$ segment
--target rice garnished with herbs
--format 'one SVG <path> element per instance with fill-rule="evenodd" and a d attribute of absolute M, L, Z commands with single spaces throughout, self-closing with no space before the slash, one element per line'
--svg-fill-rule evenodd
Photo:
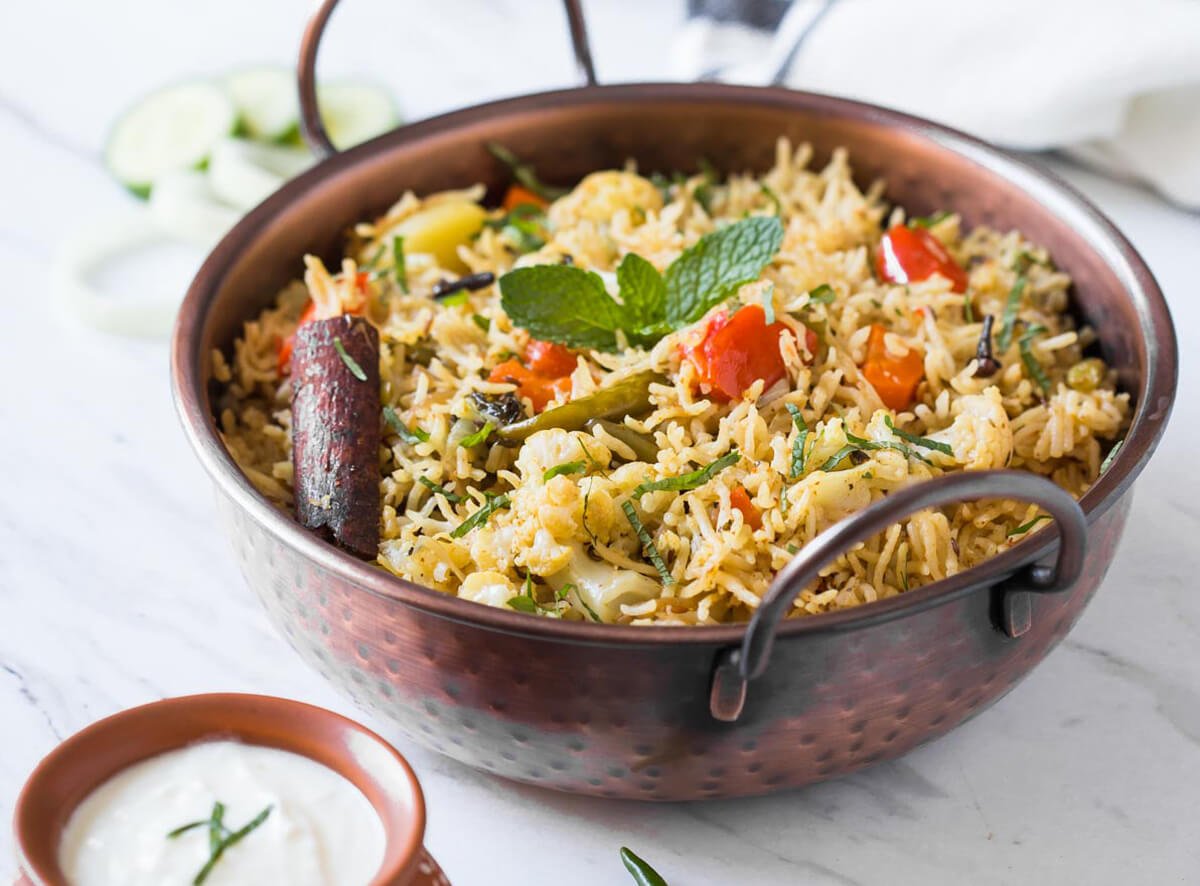
<path fill-rule="evenodd" d="M 1042 474 L 1078 497 L 1099 476 L 1105 454 L 1127 423 L 1129 405 L 1106 366 L 1083 353 L 1095 336 L 1067 313 L 1069 281 L 1045 251 L 1016 232 L 963 231 L 953 213 L 914 221 L 885 202 L 883 183 L 860 192 L 842 151 L 822 170 L 809 169 L 811 150 L 779 141 L 774 167 L 764 175 L 641 177 L 634 170 L 594 172 L 542 211 L 535 200 L 508 210 L 481 210 L 482 187 L 420 198 L 408 192 L 382 218 L 358 226 L 340 269 L 307 256 L 305 277 L 282 290 L 275 306 L 247 323 L 231 358 L 214 354 L 224 443 L 255 486 L 283 509 L 292 508 L 290 383 L 281 349 L 310 300 L 363 311 L 381 333 L 380 567 L 423 585 L 477 602 L 553 617 L 639 624 L 713 624 L 747 619 L 788 558 L 830 525 L 893 491 L 949 471 L 1010 467 Z M 976 565 L 1046 524 L 1036 506 L 989 500 L 921 512 L 841 556 L 796 602 L 796 615 L 846 608 L 892 596 Z M 969 281 L 964 291 L 941 273 L 905 283 L 882 282 L 875 268 L 882 235 L 896 226 L 936 238 Z M 590 394 L 623 386 L 649 396 L 642 407 L 574 431 L 549 426 L 516 442 L 502 439 L 503 427 L 569 402 L 588 410 Z M 434 299 L 446 282 L 486 271 L 498 282 Z M 782 377 L 735 383 L 765 359 Z M 531 330 L 558 343 L 546 352 L 531 350 Z M 751 280 L 727 285 L 742 261 Z M 540 372 L 547 352 L 560 364 L 556 371 Z M 920 373 L 906 397 L 904 371 Z M 504 278 L 513 268 L 548 268 Z"/>

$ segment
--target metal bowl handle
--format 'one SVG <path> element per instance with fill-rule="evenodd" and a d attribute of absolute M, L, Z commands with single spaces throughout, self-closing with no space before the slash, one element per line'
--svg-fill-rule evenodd
<path fill-rule="evenodd" d="M 776 576 L 750 622 L 740 646 L 727 648 L 719 652 L 710 690 L 710 712 L 716 720 L 731 722 L 741 717 L 749 682 L 766 671 L 778 627 L 800 592 L 818 578 L 819 571 L 852 546 L 874 536 L 910 514 L 928 508 L 981 499 L 1011 499 L 1035 503 L 1050 513 L 1056 521 L 1060 543 L 1054 567 L 1032 564 L 1001 583 L 1001 628 L 1012 637 L 1021 635 L 1030 628 L 1030 593 L 1054 593 L 1069 589 L 1081 574 L 1086 548 L 1087 526 L 1083 511 L 1071 495 L 1048 479 L 1027 472 L 1001 470 L 956 473 L 910 486 L 837 523 L 810 542 Z"/>
<path fill-rule="evenodd" d="M 297 69 L 301 133 L 308 146 L 318 158 L 322 159 L 336 154 L 337 150 L 330 140 L 320 115 L 317 99 L 316 72 L 317 54 L 322 36 L 338 0 L 321 0 L 308 21 L 302 38 Z M 563 0 L 576 63 L 583 86 L 596 86 L 597 82 L 584 14 L 579 0 Z"/>

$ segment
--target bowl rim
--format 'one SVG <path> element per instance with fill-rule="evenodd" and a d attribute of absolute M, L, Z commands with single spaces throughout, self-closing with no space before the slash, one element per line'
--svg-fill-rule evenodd
<path fill-rule="evenodd" d="M 458 622 L 511 634 L 592 645 L 647 646 L 662 644 L 727 645 L 741 642 L 748 623 L 681 627 L 614 625 L 531 617 L 451 596 L 403 579 L 344 552 L 306 530 L 258 492 L 233 461 L 219 437 L 214 418 L 205 407 L 205 380 L 201 376 L 200 338 L 207 309 L 225 271 L 266 224 L 300 194 L 355 165 L 407 143 L 519 113 L 559 110 L 566 106 L 668 102 L 747 104 L 780 111 L 797 110 L 872 123 L 906 132 L 967 159 L 1028 192 L 1060 223 L 1079 230 L 1116 276 L 1138 313 L 1147 360 L 1129 429 L 1111 466 L 1078 501 L 1091 523 L 1123 496 L 1157 447 L 1173 405 L 1178 369 L 1177 341 L 1169 307 L 1151 271 L 1133 245 L 1097 207 L 1054 173 L 969 134 L 910 114 L 845 98 L 784 88 L 708 83 L 627 83 L 546 91 L 470 106 L 406 125 L 324 160 L 286 184 L 243 218 L 212 250 L 188 288 L 173 331 L 170 355 L 173 397 L 189 443 L 219 491 L 284 544 L 313 563 L 371 594 Z M 1004 552 L 958 574 L 887 599 L 844 610 L 785 620 L 777 630 L 780 637 L 858 629 L 928 609 L 999 581 L 1051 552 L 1058 540 L 1057 528 L 1050 526 Z"/>
<path fill-rule="evenodd" d="M 51 870 L 32 861 L 30 848 L 50 838 L 36 826 L 34 805 L 39 794 L 78 755 L 90 753 L 102 744 L 145 734 L 139 728 L 152 718 L 175 718 L 190 715 L 200 718 L 236 714 L 263 722 L 278 722 L 282 717 L 298 718 L 306 725 L 321 721 L 337 729 L 338 733 L 359 735 L 384 753 L 394 778 L 385 782 L 384 774 L 361 764 L 354 774 L 333 770 L 367 796 L 388 794 L 390 786 L 398 785 L 407 796 L 389 811 L 400 812 L 403 805 L 408 807 L 403 830 L 390 830 L 385 826 L 384 857 L 371 882 L 372 886 L 391 886 L 408 882 L 417 870 L 423 850 L 426 815 L 423 791 L 410 763 L 386 739 L 362 724 L 333 711 L 293 699 L 249 693 L 204 693 L 168 698 L 124 709 L 95 721 L 60 742 L 34 767 L 16 799 L 12 822 L 14 847 L 20 869 L 34 884 L 62 882 L 56 852 L 61 833 L 54 834 L 54 863 Z M 215 724 L 210 728 L 197 728 L 193 737 L 182 743 L 159 747 L 111 769 L 84 791 L 63 821 L 68 820 L 79 804 L 98 787 L 125 769 L 158 755 L 208 741 L 233 739 L 253 746 L 272 747 L 301 755 L 327 768 L 333 768 L 305 750 L 295 729 L 272 744 L 252 738 L 243 727 Z M 328 740 L 320 743 L 334 756 L 353 761 L 351 751 Z M 382 810 L 372 801 L 372 807 L 383 823 L 387 822 Z M 306 733 L 304 737 L 314 742 L 317 732 Z"/>

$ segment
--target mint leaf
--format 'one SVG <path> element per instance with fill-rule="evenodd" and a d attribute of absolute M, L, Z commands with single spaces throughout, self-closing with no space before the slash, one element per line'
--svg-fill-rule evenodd
<path fill-rule="evenodd" d="M 622 330 L 631 343 L 650 346 L 664 335 L 695 321 L 745 283 L 757 279 L 781 246 L 784 228 L 777 217 L 750 217 L 706 235 L 684 253 L 661 275 L 648 260 L 631 253 L 623 258 L 616 272 L 622 303 L 609 296 L 598 274 L 567 265 L 542 265 L 510 271 L 499 279 L 503 308 L 514 324 L 525 328 L 535 337 L 582 349 L 615 350 L 617 330 Z"/>
<path fill-rule="evenodd" d="M 534 338 L 558 342 L 572 347 L 614 351 L 616 345 L 615 330 L 627 328 L 628 324 L 623 308 L 609 296 L 600 277 L 594 273 L 573 266 L 557 265 L 540 265 L 511 271 L 500 278 L 501 306 L 514 324 L 527 329 Z"/>
<path fill-rule="evenodd" d="M 630 252 L 617 266 L 617 285 L 620 289 L 620 296 L 625 308 L 626 330 L 637 335 L 654 339 L 671 331 L 666 327 L 667 285 L 658 269 L 634 252 Z"/>
<path fill-rule="evenodd" d="M 640 483 L 631 494 L 635 499 L 649 492 L 668 490 L 680 492 L 694 490 L 704 485 L 716 474 L 739 461 L 740 455 L 736 449 L 697 470 L 678 476 Z"/>
<path fill-rule="evenodd" d="M 777 217 L 758 216 L 744 219 L 706 235 L 679 257 L 667 270 L 665 277 L 666 291 L 666 320 L 673 329 L 696 321 L 710 309 L 731 295 L 740 285 L 756 279 L 781 247 L 784 232 L 782 224 Z"/>

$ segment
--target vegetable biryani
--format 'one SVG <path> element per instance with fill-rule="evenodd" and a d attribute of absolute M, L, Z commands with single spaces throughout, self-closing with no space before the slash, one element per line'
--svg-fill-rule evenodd
<path fill-rule="evenodd" d="M 549 188 L 499 145 L 517 180 L 499 208 L 484 209 L 482 186 L 420 198 L 407 193 L 381 218 L 356 226 L 339 268 L 308 255 L 305 274 L 245 328 L 230 358 L 214 353 L 222 434 L 232 456 L 260 491 L 299 519 L 403 578 L 470 600 L 544 616 L 626 623 L 712 624 L 747 619 L 788 559 L 831 524 L 904 486 L 952 471 L 1010 467 L 1045 475 L 1078 497 L 1095 481 L 1128 420 L 1129 404 L 1102 360 L 1084 354 L 1095 335 L 1068 312 L 1069 278 L 1019 232 L 963 231 L 953 211 L 916 219 L 885 202 L 883 182 L 861 191 L 843 151 L 820 170 L 810 169 L 811 150 L 779 141 L 774 167 L 764 174 L 643 176 L 633 169 L 594 172 L 567 192 Z M 991 501 L 923 511 L 844 554 L 796 599 L 796 614 L 817 613 L 882 599 L 970 568 L 1036 530 L 1049 518 L 1025 503 Z"/>

